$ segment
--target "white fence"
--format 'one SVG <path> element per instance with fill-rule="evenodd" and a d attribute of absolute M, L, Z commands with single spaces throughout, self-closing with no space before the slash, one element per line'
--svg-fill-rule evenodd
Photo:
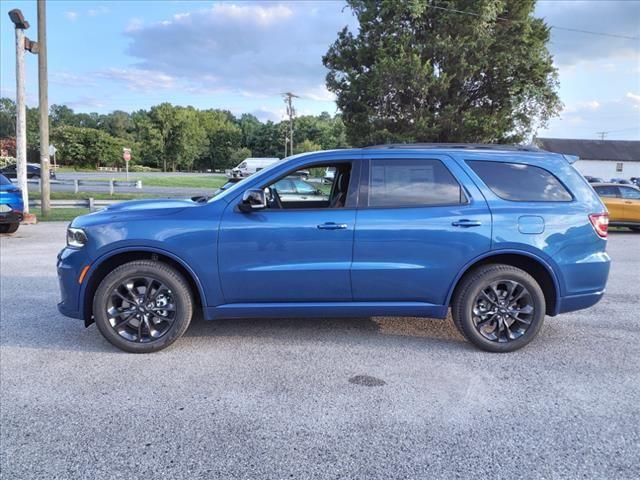
<path fill-rule="evenodd" d="M 110 205 L 124 201 L 122 200 L 101 200 L 90 197 L 86 199 L 57 200 L 57 199 L 50 200 L 50 204 L 52 208 L 88 208 L 92 211 L 103 209 Z M 41 207 L 41 200 L 37 200 L 30 200 L 29 203 L 30 207 Z"/>

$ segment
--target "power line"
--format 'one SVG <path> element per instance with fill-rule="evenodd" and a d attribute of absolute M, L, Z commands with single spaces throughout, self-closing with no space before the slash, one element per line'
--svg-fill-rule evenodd
<path fill-rule="evenodd" d="M 640 37 L 629 36 L 609 33 L 605 32 L 600 32 L 559 26 L 549 25 L 549 28 L 557 30 L 570 31 L 570 32 L 588 34 L 609 37 L 632 40 L 640 40 Z M 426 5 L 430 8 L 476 17 L 483 17 L 479 14 L 474 12 L 469 12 L 451 8 L 434 5 Z M 514 23 L 523 23 L 523 21 L 514 20 L 503 17 L 495 17 L 498 20 Z"/>

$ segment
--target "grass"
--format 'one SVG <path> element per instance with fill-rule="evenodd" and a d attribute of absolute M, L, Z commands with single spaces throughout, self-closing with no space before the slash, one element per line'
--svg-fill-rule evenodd
<path fill-rule="evenodd" d="M 88 208 L 59 208 L 51 209 L 51 214 L 46 217 L 42 216 L 41 212 L 39 208 L 31 208 L 29 213 L 35 214 L 39 222 L 56 221 L 72 221 L 75 217 L 86 214 L 90 212 Z"/>
<path fill-rule="evenodd" d="M 203 177 L 187 176 L 183 177 L 179 176 L 149 176 L 142 179 L 142 186 L 167 187 L 202 188 L 205 189 L 216 189 L 227 183 L 226 177 L 215 176 L 201 176 Z"/>

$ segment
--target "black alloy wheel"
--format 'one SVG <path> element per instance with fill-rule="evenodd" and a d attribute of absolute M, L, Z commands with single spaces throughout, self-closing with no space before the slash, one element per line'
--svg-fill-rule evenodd
<path fill-rule="evenodd" d="M 121 265 L 106 275 L 97 288 L 93 300 L 93 312 L 96 325 L 105 338 L 120 349 L 134 353 L 147 353 L 163 349 L 171 344 L 185 332 L 191 320 L 193 312 L 193 295 L 186 279 L 173 267 L 159 261 L 147 260 L 138 260 Z"/>

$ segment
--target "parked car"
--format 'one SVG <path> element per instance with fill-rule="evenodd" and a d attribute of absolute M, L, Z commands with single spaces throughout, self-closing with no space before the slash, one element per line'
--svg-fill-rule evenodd
<path fill-rule="evenodd" d="M 231 176 L 234 177 L 244 178 L 254 174 L 259 171 L 279 161 L 279 158 L 248 158 L 243 160 L 240 164 L 231 170 Z"/>
<path fill-rule="evenodd" d="M 18 228 L 23 217 L 24 204 L 21 190 L 17 187 L 5 176 L 0 173 L 0 233 L 14 233 Z"/>
<path fill-rule="evenodd" d="M 34 163 L 27 163 L 27 179 L 37 179 L 41 178 L 41 165 Z M 17 167 L 15 163 L 0 169 L 0 172 L 8 178 L 17 178 Z M 52 180 L 56 178 L 55 172 L 51 169 L 49 172 L 49 176 Z"/>
<path fill-rule="evenodd" d="M 630 180 L 634 185 L 640 188 L 640 177 L 631 177 Z"/>
<path fill-rule="evenodd" d="M 277 195 L 281 201 L 290 202 L 298 201 L 302 202 L 315 201 L 323 202 L 329 200 L 329 195 L 314 185 L 295 176 L 290 176 L 276 182 L 270 190 L 270 195 Z"/>
<path fill-rule="evenodd" d="M 602 199 L 609 212 L 610 218 L 610 225 L 617 226 L 627 227 L 634 231 L 640 232 L 640 189 L 634 186 L 610 183 L 593 184 L 594 189 Z"/>
<path fill-rule="evenodd" d="M 458 330 L 473 344 L 486 351 L 507 352 L 523 347 L 536 337 L 546 317 L 594 306 L 604 294 L 610 263 L 606 250 L 608 213 L 597 195 L 564 155 L 521 147 L 453 145 L 387 145 L 360 149 L 308 153 L 277 162 L 204 202 L 174 199 L 130 201 L 110 206 L 106 210 L 75 218 L 68 229 L 66 247 L 59 253 L 57 266 L 62 300 L 57 306 L 62 314 L 84 320 L 86 326 L 94 322 L 107 340 L 128 352 L 153 352 L 169 346 L 185 332 L 196 309 L 207 320 L 248 317 L 354 317 L 388 315 L 445 318 L 450 308 Z M 279 183 L 299 170 L 335 168 L 330 194 L 310 201 L 276 195 Z"/>
<path fill-rule="evenodd" d="M 602 183 L 605 181 L 602 179 L 603 178 L 586 175 L 583 177 L 590 183 Z"/>
<path fill-rule="evenodd" d="M 610 183 L 628 185 L 633 185 L 633 183 L 629 180 L 622 178 L 612 178 L 610 181 Z"/>

